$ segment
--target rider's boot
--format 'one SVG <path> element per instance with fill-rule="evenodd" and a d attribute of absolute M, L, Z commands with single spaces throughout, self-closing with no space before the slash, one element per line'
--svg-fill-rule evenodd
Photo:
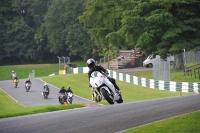
<path fill-rule="evenodd" d="M 120 100 L 118 99 L 120 98 L 118 92 L 117 94 L 114 84 L 113 86 L 113 82 L 112 84 L 109 80 L 105 80 L 105 84 L 111 89 L 114 95 L 113 100 L 114 101 Z"/>
<path fill-rule="evenodd" d="M 118 93 L 116 92 L 114 96 L 114 99 L 113 100 L 115 101 L 119 100 L 120 97 Z"/>

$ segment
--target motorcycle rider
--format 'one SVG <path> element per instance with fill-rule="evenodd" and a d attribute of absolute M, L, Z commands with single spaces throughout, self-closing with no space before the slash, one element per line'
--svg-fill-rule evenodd
<path fill-rule="evenodd" d="M 17 77 L 15 77 L 13 81 L 14 85 L 16 82 L 16 85 L 19 81 Z"/>
<path fill-rule="evenodd" d="M 69 92 L 73 93 L 73 90 L 72 92 L 70 85 L 66 91 L 68 93 Z"/>
<path fill-rule="evenodd" d="M 16 76 L 14 79 L 14 82 L 19 82 L 18 78 Z"/>
<path fill-rule="evenodd" d="M 109 88 L 113 91 L 115 95 L 114 96 L 114 100 L 116 96 L 117 97 L 120 92 L 119 91 L 120 89 L 117 85 L 114 78 L 110 77 L 108 72 L 105 68 L 100 65 L 98 65 L 96 64 L 94 59 L 91 58 L 87 60 L 87 65 L 89 69 L 88 76 L 88 77 L 90 81 L 91 73 L 95 71 L 99 71 L 100 73 L 105 74 L 107 75 L 107 79 L 109 80 L 105 80 L 106 84 L 106 86 L 107 84 Z M 91 86 L 89 83 L 89 87 L 91 88 Z M 116 91 L 115 89 L 116 87 Z"/>
<path fill-rule="evenodd" d="M 13 69 L 11 73 L 11 78 L 13 78 L 13 74 L 16 78 L 16 74 Z"/>
<path fill-rule="evenodd" d="M 43 92 L 43 96 L 45 92 L 50 92 L 50 90 L 47 83 L 44 83 Z"/>
<path fill-rule="evenodd" d="M 65 86 L 62 86 L 59 92 L 60 94 L 64 95 L 65 100 L 63 101 L 66 101 L 67 96 L 67 92 L 64 87 Z M 60 96 L 58 98 L 60 103 L 60 100 L 61 102 Z"/>
<path fill-rule="evenodd" d="M 26 89 L 26 85 L 27 83 L 32 84 L 30 80 L 30 78 L 28 78 L 25 82 L 25 87 Z"/>

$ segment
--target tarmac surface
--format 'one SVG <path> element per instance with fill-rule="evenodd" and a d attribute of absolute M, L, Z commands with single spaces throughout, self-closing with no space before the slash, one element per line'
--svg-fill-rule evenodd
<path fill-rule="evenodd" d="M 41 80 L 37 78 L 33 79 L 31 79 L 32 84 L 31 89 L 27 92 L 26 93 L 25 84 L 25 80 L 27 79 L 19 79 L 18 87 L 16 88 L 13 87 L 13 82 L 12 80 L 0 81 L 0 88 L 16 101 L 24 106 L 34 106 L 51 105 L 56 105 L 60 104 L 58 100 L 59 92 L 58 94 L 59 90 L 57 87 L 50 85 L 48 85 L 50 89 L 50 93 L 48 97 L 48 99 L 44 99 L 43 94 L 42 96 L 44 82 Z M 72 104 L 73 103 L 75 104 L 84 103 L 93 103 L 93 101 L 74 95 Z"/>

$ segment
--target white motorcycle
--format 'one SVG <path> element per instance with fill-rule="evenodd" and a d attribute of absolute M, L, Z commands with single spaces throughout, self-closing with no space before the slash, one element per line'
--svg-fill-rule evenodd
<path fill-rule="evenodd" d="M 27 92 L 30 90 L 31 86 L 31 84 L 30 83 L 26 83 L 25 85 L 26 91 Z"/>
<path fill-rule="evenodd" d="M 106 75 L 103 74 L 97 71 L 93 71 L 95 72 L 92 72 L 90 79 L 90 84 L 96 93 L 99 93 L 96 95 L 102 96 L 97 98 L 101 98 L 101 97 L 105 99 L 109 104 L 114 104 L 115 102 L 120 103 L 124 102 L 123 101 L 121 94 L 119 94 L 117 99 L 114 99 L 114 95 L 115 95 L 111 88 L 108 87 L 108 85 L 106 85 L 105 80 L 108 80 Z"/>
<path fill-rule="evenodd" d="M 74 94 L 73 96 L 73 93 L 69 92 L 67 94 L 67 102 L 68 104 L 72 104 L 73 98 Z"/>

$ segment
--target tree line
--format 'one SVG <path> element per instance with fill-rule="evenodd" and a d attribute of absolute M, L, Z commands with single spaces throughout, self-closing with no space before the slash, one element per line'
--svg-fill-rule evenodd
<path fill-rule="evenodd" d="M 0 35 L 1 44 L 0 45 L 0 62 L 3 64 L 17 61 L 21 63 L 34 62 L 53 62 L 57 61 L 57 56 L 69 56 L 73 59 L 81 59 L 85 60 L 90 57 L 97 58 L 111 53 L 116 50 L 139 48 L 149 53 L 153 52 L 159 54 L 164 58 L 168 53 L 175 55 L 175 59 L 183 50 L 190 50 L 200 45 L 199 37 L 200 35 L 200 4 L 199 0 L 176 0 L 172 1 L 168 0 L 87 0 L 32 0 L 1 0 L 0 5 L 1 14 L 0 19 L 1 24 Z M 178 69 L 183 67 L 183 60 L 181 57 L 177 57 L 175 65 Z"/>

